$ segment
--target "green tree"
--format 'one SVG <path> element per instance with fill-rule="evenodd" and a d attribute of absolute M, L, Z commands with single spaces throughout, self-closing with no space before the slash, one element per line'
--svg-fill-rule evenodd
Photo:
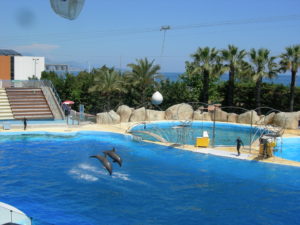
<path fill-rule="evenodd" d="M 94 84 L 93 86 L 89 88 L 89 92 L 93 93 L 94 92 L 98 93 L 106 99 L 106 106 L 105 108 L 107 111 L 111 109 L 112 96 L 117 95 L 117 94 L 127 92 L 124 88 L 121 75 L 116 71 L 112 68 L 103 68 L 99 70 L 98 70 L 94 78 Z"/>
<path fill-rule="evenodd" d="M 225 62 L 227 62 L 226 66 L 229 71 L 229 76 L 228 85 L 226 93 L 226 105 L 229 106 L 233 106 L 234 93 L 235 85 L 235 75 L 239 73 L 242 69 L 244 64 L 244 59 L 246 55 L 247 54 L 245 50 L 239 50 L 237 46 L 232 45 L 228 45 L 228 49 L 223 49 L 221 52 L 222 57 Z"/>
<path fill-rule="evenodd" d="M 286 52 L 280 55 L 281 59 L 280 63 L 282 71 L 287 72 L 285 71 L 290 70 L 291 74 L 290 92 L 289 103 L 289 110 L 292 112 L 294 108 L 295 90 L 296 77 L 297 75 L 298 69 L 300 66 L 300 45 L 294 45 L 296 46 L 291 46 L 286 48 Z"/>
<path fill-rule="evenodd" d="M 197 53 L 195 53 L 191 55 L 194 60 L 194 65 L 193 63 L 194 69 L 193 74 L 200 75 L 202 78 L 203 87 L 201 93 L 199 93 L 199 101 L 206 103 L 208 103 L 209 99 L 209 95 L 210 85 L 211 85 L 213 80 L 220 77 L 225 71 L 225 67 L 221 64 L 221 58 L 218 53 L 220 53 L 214 48 L 204 47 L 206 48 L 198 48 L 196 52 Z"/>
<path fill-rule="evenodd" d="M 148 102 L 146 102 L 147 94 L 149 90 L 153 90 L 153 86 L 156 84 L 155 79 L 161 79 L 162 75 L 157 72 L 161 69 L 159 65 L 154 65 L 154 60 L 150 62 L 149 62 L 147 58 L 143 59 L 136 60 L 136 64 L 128 64 L 127 66 L 131 68 L 131 71 L 127 73 L 128 78 L 131 82 L 132 85 L 140 96 L 140 101 L 138 101 L 140 105 L 144 105 Z"/>
<path fill-rule="evenodd" d="M 254 80 L 256 83 L 255 91 L 256 93 L 255 97 L 256 101 L 256 106 L 257 108 L 261 107 L 261 91 L 262 79 L 265 78 L 270 78 L 270 79 L 275 77 L 279 71 L 278 65 L 274 62 L 276 58 L 277 57 L 271 56 L 270 55 L 270 51 L 267 49 L 261 48 L 257 50 L 251 48 L 249 55 L 252 68 L 252 76 Z M 260 109 L 258 109 L 258 113 L 260 114 Z"/>
<path fill-rule="evenodd" d="M 49 72 L 43 71 L 41 75 L 41 80 L 47 80 L 51 81 L 57 92 L 61 100 L 65 99 L 66 95 L 64 85 L 65 87 L 65 80 L 64 76 L 56 74 L 55 72 L 51 71 Z"/>

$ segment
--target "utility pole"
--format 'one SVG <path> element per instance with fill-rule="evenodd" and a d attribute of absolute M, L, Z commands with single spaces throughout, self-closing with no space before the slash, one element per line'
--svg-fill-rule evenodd
<path fill-rule="evenodd" d="M 168 26 L 161 26 L 160 31 L 163 31 L 163 39 L 162 44 L 160 58 L 160 62 L 162 68 L 163 62 L 163 57 L 164 49 L 165 41 L 166 31 L 171 29 L 171 27 L 167 25 Z"/>
<path fill-rule="evenodd" d="M 164 49 L 165 41 L 166 31 L 171 29 L 172 28 L 168 25 L 166 26 L 161 26 L 160 31 L 163 31 L 163 39 L 161 51 L 161 55 L 160 55 L 162 58 Z"/>

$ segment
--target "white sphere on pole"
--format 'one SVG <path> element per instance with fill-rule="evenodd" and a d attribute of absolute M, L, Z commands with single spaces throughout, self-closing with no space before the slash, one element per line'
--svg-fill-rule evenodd
<path fill-rule="evenodd" d="M 151 101 L 153 105 L 158 105 L 162 103 L 163 99 L 163 97 L 160 92 L 156 91 L 152 96 Z"/>

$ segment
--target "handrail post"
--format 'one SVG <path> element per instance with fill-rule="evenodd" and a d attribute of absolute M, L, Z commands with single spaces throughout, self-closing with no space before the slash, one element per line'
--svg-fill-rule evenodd
<path fill-rule="evenodd" d="M 253 120 L 252 122 L 253 118 L 253 110 L 251 110 L 250 122 L 251 126 L 250 131 L 250 152 L 251 154 L 252 144 L 252 130 Z"/>
<path fill-rule="evenodd" d="M 213 116 L 213 137 L 212 146 L 214 149 L 215 145 L 215 118 L 216 108 L 214 105 Z"/>
<path fill-rule="evenodd" d="M 14 211 L 10 210 L 11 218 L 11 222 L 13 222 L 12 217 L 12 212 Z"/>

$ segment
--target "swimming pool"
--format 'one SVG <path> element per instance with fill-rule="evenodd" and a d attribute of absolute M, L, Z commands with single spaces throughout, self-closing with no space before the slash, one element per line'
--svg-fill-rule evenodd
<path fill-rule="evenodd" d="M 131 141 L 131 136 L 102 132 L 56 133 L 46 133 L 28 132 L 24 135 L 20 133 L 0 134 L 0 201 L 13 205 L 28 215 L 33 217 L 34 224 L 54 224 L 63 225 L 78 224 L 85 225 L 116 224 L 120 225 L 145 224 L 183 224 L 187 225 L 195 224 L 297 224 L 300 220 L 300 168 L 274 165 L 257 162 L 251 162 L 195 153 L 149 143 Z M 118 153 L 123 159 L 123 167 L 113 164 L 113 175 L 109 176 L 96 159 L 89 159 L 89 155 L 98 154 L 115 146 Z"/>
<path fill-rule="evenodd" d="M 202 137 L 203 131 L 207 131 L 211 142 L 213 137 L 213 122 L 207 121 L 195 121 L 186 123 L 178 121 L 173 122 L 156 122 L 144 124 L 140 124 L 133 127 L 130 131 L 135 135 L 139 136 L 143 139 L 153 141 L 158 141 L 156 138 L 146 133 L 140 133 L 137 131 L 145 131 L 156 134 L 164 139 L 169 142 L 174 143 L 194 145 L 197 137 Z M 256 127 L 252 127 L 247 125 L 224 123 L 220 123 L 216 122 L 215 125 L 215 146 L 236 146 L 236 140 L 239 136 L 245 145 L 249 145 L 251 140 L 257 139 L 265 130 Z"/>
<path fill-rule="evenodd" d="M 278 138 L 277 141 L 277 147 L 275 152 L 275 156 L 281 157 L 286 159 L 300 162 L 300 137 L 290 137 L 286 138 Z"/>

